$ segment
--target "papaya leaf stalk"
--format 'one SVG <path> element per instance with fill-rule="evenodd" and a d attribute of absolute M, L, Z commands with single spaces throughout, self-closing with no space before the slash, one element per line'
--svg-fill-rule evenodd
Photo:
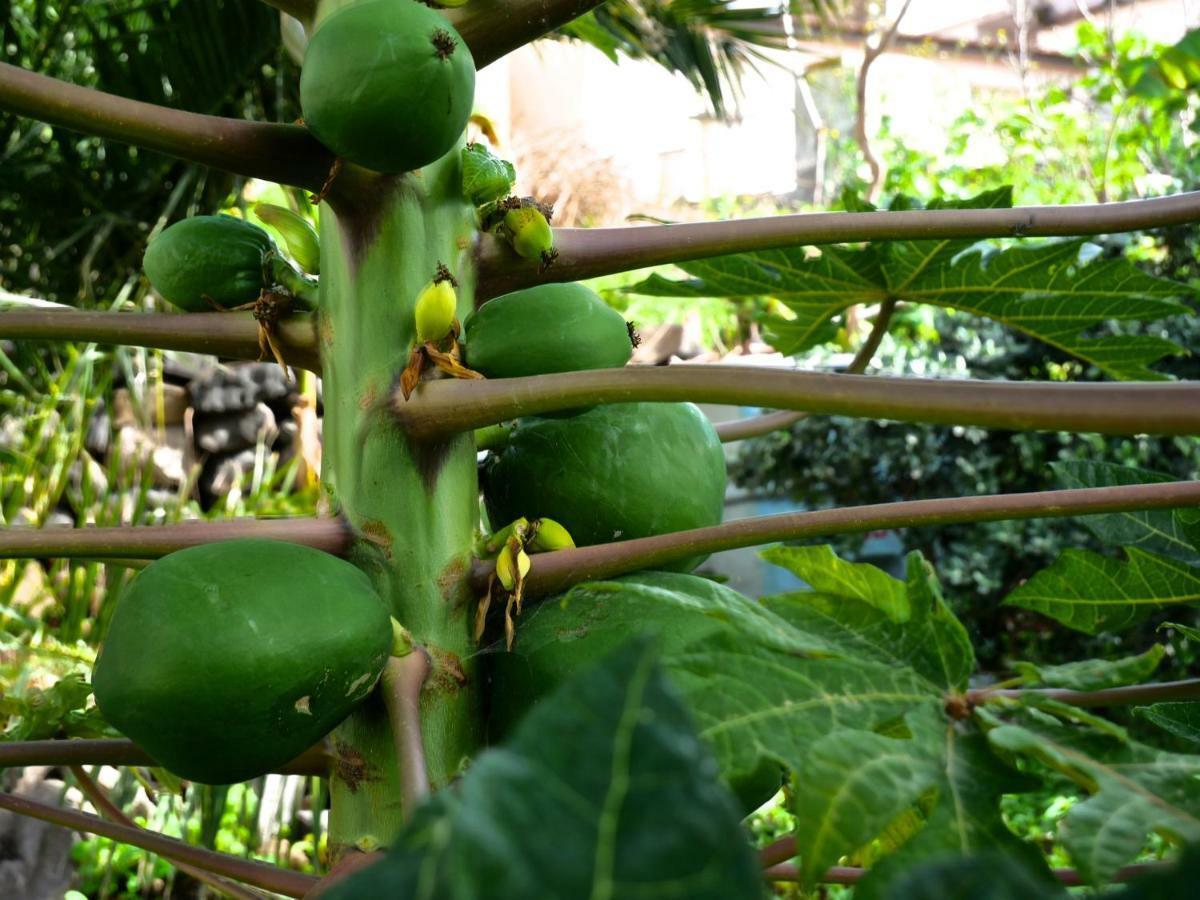
<path fill-rule="evenodd" d="M 82 765 L 76 764 L 69 767 L 79 788 L 102 816 L 110 821 L 134 828 L 139 827 L 113 803 L 101 787 Z M 263 894 L 226 880 L 200 867 L 181 862 L 176 864 L 177 868 L 223 894 L 238 900 L 262 900 Z"/>
<path fill-rule="evenodd" d="M 603 403 L 682 401 L 735 405 L 757 405 L 821 414 L 842 415 L 947 425 L 970 425 L 1020 431 L 1071 431 L 1116 434 L 1188 435 L 1200 432 L 1200 382 L 1039 383 L 846 375 L 715 365 L 601 369 L 528 377 L 475 381 L 447 380 L 423 383 L 408 401 L 397 391 L 392 404 L 393 414 L 412 440 L 426 442 L 519 417 Z"/>
<path fill-rule="evenodd" d="M 296 19 L 306 26 L 310 25 L 316 13 L 316 0 L 261 0 L 266 4 Z"/>
<path fill-rule="evenodd" d="M 431 792 L 420 725 L 420 695 L 431 668 L 429 657 L 423 648 L 415 647 L 407 655 L 390 657 L 385 666 L 381 683 L 383 697 L 392 731 L 400 777 L 402 812 L 407 820 L 414 810 Z"/>
<path fill-rule="evenodd" d="M 1031 518 L 1059 518 L 1121 511 L 1180 508 L 1200 505 L 1200 481 L 1189 481 L 910 501 L 837 508 L 741 519 L 716 526 L 537 555 L 524 585 L 527 599 L 557 593 L 574 584 L 662 566 L 689 557 L 779 541 L 896 528 Z M 473 565 L 472 582 L 479 594 L 485 589 L 496 564 L 480 560 Z"/>
<path fill-rule="evenodd" d="M 1131 685 L 1094 691 L 1080 691 L 1057 688 L 978 688 L 966 692 L 965 698 L 971 706 L 997 699 L 1018 699 L 1029 696 L 1037 696 L 1073 706 L 1084 708 L 1176 701 L 1200 700 L 1200 678 L 1170 682 Z"/>
<path fill-rule="evenodd" d="M 261 123 L 183 111 L 118 96 L 52 78 L 0 62 L 0 109 L 71 130 L 130 144 L 233 173 L 316 190 L 322 187 L 334 162 L 332 154 L 315 140 L 303 126 Z M 339 189 L 372 176 L 349 168 L 338 176 Z"/>
<path fill-rule="evenodd" d="M 134 559 L 155 558 L 189 547 L 221 541 L 255 538 L 302 544 L 336 555 L 344 555 L 355 538 L 345 520 L 338 518 L 291 518 L 287 519 L 240 519 L 139 527 L 119 526 L 114 527 L 45 529 L 18 527 L 0 529 L 0 558 L 45 557 Z"/>
<path fill-rule="evenodd" d="M 94 834 L 144 849 L 176 862 L 187 863 L 234 880 L 290 897 L 302 897 L 318 881 L 315 877 L 191 845 L 182 841 L 138 828 L 108 821 L 96 816 L 41 803 L 8 793 L 0 793 L 0 808 L 63 827 Z"/>
<path fill-rule="evenodd" d="M 723 444 L 763 435 L 790 427 L 808 416 L 806 412 L 781 411 L 759 415 L 744 420 L 721 423 L 715 426 L 717 433 Z M 897 304 L 896 300 L 888 299 L 881 304 L 871 330 L 851 361 L 844 370 L 844 374 L 862 374 L 870 364 L 888 329 Z"/>
<path fill-rule="evenodd" d="M 973 209 L 946 209 L 844 213 L 807 213 L 724 221 L 586 229 L 556 228 L 554 234 L 558 255 L 553 265 L 544 269 L 535 262 L 520 260 L 494 236 L 483 235 L 478 249 L 480 301 L 539 283 L 578 280 L 651 266 L 752 251 L 795 246 L 881 240 L 956 238 L 1078 236 L 1132 231 L 1200 222 L 1200 192 L 1189 192 L 1158 198 L 1099 204 Z"/>
<path fill-rule="evenodd" d="M 121 739 L 54 739 L 43 740 L 0 742 L 0 767 L 94 765 L 153 767 L 159 764 L 132 741 Z M 278 774 L 327 775 L 335 759 L 323 743 L 305 752 L 292 761 L 279 768 Z"/>
<path fill-rule="evenodd" d="M 0 312 L 0 338 L 20 339 L 86 341 L 208 354 L 255 361 L 262 356 L 258 325 L 250 312 L 219 312 L 179 315 L 169 315 L 157 313 L 34 309 Z M 314 314 L 297 313 L 280 320 L 272 326 L 275 343 L 288 363 L 318 373 L 320 369 Z"/>
<path fill-rule="evenodd" d="M 473 0 L 464 7 L 446 11 L 444 15 L 458 31 L 471 50 L 478 70 L 510 52 L 545 35 L 600 5 L 604 0 Z"/>

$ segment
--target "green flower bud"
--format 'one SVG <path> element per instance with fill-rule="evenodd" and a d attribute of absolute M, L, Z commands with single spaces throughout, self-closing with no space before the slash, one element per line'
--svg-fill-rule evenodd
<path fill-rule="evenodd" d="M 551 227 L 543 213 L 531 205 L 507 211 L 503 220 L 503 225 L 514 250 L 520 256 L 527 259 L 540 259 L 553 250 L 553 236 Z"/>

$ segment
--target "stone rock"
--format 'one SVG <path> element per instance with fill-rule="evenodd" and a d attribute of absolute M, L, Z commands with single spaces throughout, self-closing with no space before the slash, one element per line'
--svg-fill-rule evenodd
<path fill-rule="evenodd" d="M 75 840 L 74 831 L 0 809 L 0 897 L 28 900 L 60 900 L 70 885 L 73 869 L 71 858 L 71 849 Z M 58 806 L 66 788 L 62 781 L 44 778 L 46 769 L 28 769 L 23 772 L 14 793 L 48 805 Z"/>
<path fill-rule="evenodd" d="M 198 414 L 225 413 L 252 409 L 259 403 L 275 404 L 284 403 L 293 392 L 293 387 L 276 363 L 252 363 L 244 365 L 212 370 L 194 379 L 189 385 L 193 405 Z"/>
<path fill-rule="evenodd" d="M 248 410 L 219 415 L 196 416 L 193 421 L 194 440 L 198 449 L 207 453 L 227 453 L 255 447 L 261 440 L 270 445 L 279 433 L 274 412 L 264 403 L 259 403 Z"/>

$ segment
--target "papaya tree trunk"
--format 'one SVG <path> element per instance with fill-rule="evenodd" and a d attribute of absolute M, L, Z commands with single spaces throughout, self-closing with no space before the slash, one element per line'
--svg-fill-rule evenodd
<path fill-rule="evenodd" d="M 430 783 L 435 790 L 452 780 L 482 742 L 478 681 L 471 655 L 469 563 L 479 513 L 475 446 L 470 433 L 434 443 L 411 443 L 387 409 L 393 388 L 415 342 L 414 302 L 422 287 L 432 279 L 440 262 L 458 279 L 459 318 L 473 307 L 475 212 L 462 197 L 458 147 L 439 162 L 404 176 L 380 178 L 376 188 L 357 205 L 321 206 L 321 297 L 318 333 L 324 377 L 324 450 L 322 482 L 331 506 L 346 517 L 360 537 L 350 556 L 371 578 L 396 618 L 429 653 L 433 664 L 421 698 L 421 726 Z M 352 848 L 369 851 L 389 843 L 402 821 L 400 778 L 384 703 L 374 696 L 333 734 L 335 759 L 331 793 L 330 848 L 335 859 Z"/>

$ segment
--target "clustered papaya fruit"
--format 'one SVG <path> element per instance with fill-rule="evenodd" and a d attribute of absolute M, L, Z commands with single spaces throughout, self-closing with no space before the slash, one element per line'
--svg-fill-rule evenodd
<path fill-rule="evenodd" d="M 104 717 L 166 768 L 180 776 L 203 783 L 226 784 L 257 777 L 294 758 L 329 732 L 369 694 L 380 674 L 393 640 L 389 613 L 365 574 L 350 563 L 312 548 L 274 541 L 243 540 L 200 545 L 167 555 L 140 572 L 117 604 L 92 675 L 96 701 Z"/>
<path fill-rule="evenodd" d="M 465 364 L 489 378 L 503 378 L 622 366 L 629 361 L 633 350 L 629 329 L 623 317 L 586 286 L 578 283 L 543 284 L 493 299 L 468 316 L 463 324 Z"/>
<path fill-rule="evenodd" d="M 341 8 L 320 23 L 307 46 L 301 73 L 300 98 L 305 124 L 328 149 L 350 162 L 384 173 L 406 172 L 431 163 L 453 149 L 465 131 L 474 100 L 475 68 L 471 53 L 456 30 L 434 10 L 416 0 L 367 0 Z"/>
<path fill-rule="evenodd" d="M 150 242 L 144 256 L 143 267 L 154 289 L 171 304 L 190 312 L 210 311 L 215 307 L 228 309 L 254 301 L 271 281 L 267 263 L 275 250 L 274 242 L 266 231 L 244 220 L 225 215 L 191 217 L 172 224 Z"/>
<path fill-rule="evenodd" d="M 492 688 L 488 724 L 491 740 L 501 740 L 511 733 L 527 712 L 569 679 L 606 656 L 637 633 L 654 638 L 665 660 L 688 647 L 734 630 L 728 619 L 713 614 L 720 602 L 750 604 L 755 602 L 711 580 L 684 573 L 647 571 L 609 581 L 582 584 L 558 598 L 550 598 L 525 611 L 518 637 L 510 652 L 488 654 Z M 749 773 L 722 773 L 747 813 L 757 808 L 778 790 L 783 779 L 780 765 L 765 761 Z"/>

